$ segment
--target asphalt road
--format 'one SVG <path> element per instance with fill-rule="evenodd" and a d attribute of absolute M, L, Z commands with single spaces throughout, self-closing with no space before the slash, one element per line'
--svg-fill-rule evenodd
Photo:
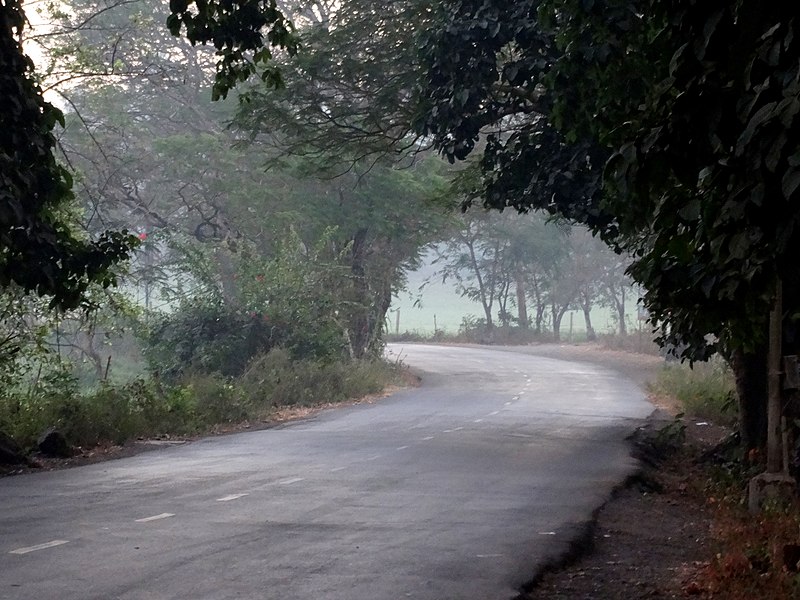
<path fill-rule="evenodd" d="M 331 600 L 488 600 L 513 598 L 542 562 L 564 550 L 575 530 L 635 466 L 623 438 L 652 410 L 637 387 L 615 373 L 595 366 L 490 349 L 408 345 L 389 348 L 406 363 L 424 372 L 422 385 L 370 404 L 332 410 L 280 428 L 205 439 L 128 458 L 73 469 L 0 478 L 0 598 L 34 600 L 300 599 Z"/>

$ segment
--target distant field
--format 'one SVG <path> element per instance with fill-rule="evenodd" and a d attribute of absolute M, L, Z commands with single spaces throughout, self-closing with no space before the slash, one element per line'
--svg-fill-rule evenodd
<path fill-rule="evenodd" d="M 399 308 L 399 332 L 416 332 L 424 334 L 433 334 L 435 321 L 437 328 L 448 333 L 457 333 L 464 317 L 471 315 L 483 318 L 483 310 L 480 304 L 460 296 L 450 284 L 441 284 L 441 277 L 435 277 L 435 266 L 425 265 L 419 270 L 408 274 L 408 291 L 400 294 L 394 298 L 387 321 L 390 332 L 395 332 L 397 312 Z M 604 308 L 597 308 L 592 311 L 592 319 L 595 330 L 599 333 L 614 332 L 616 327 L 609 310 Z M 573 333 L 585 333 L 585 326 L 582 312 L 572 311 Z M 639 326 L 636 320 L 636 306 L 632 299 L 628 320 L 629 329 L 632 330 Z M 562 323 L 562 335 L 568 335 L 570 324 L 570 316 L 568 312 Z M 432 281 L 420 292 L 420 287 L 429 277 Z M 419 306 L 414 305 L 419 299 Z"/>

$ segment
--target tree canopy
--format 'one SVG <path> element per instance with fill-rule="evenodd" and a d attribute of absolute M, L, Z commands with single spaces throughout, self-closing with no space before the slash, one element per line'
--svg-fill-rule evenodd
<path fill-rule="evenodd" d="M 490 206 L 541 207 L 586 223 L 612 243 L 636 254 L 632 274 L 646 287 L 645 302 L 666 336 L 693 342 L 688 351 L 699 358 L 716 348 L 715 340 L 751 347 L 763 338 L 776 279 L 795 280 L 798 174 L 798 23 L 789 5 L 765 6 L 749 0 L 715 2 L 630 0 L 530 0 L 519 2 L 470 0 L 441 3 L 419 44 L 427 72 L 420 88 L 421 107 L 420 130 L 435 137 L 436 145 L 448 158 L 463 158 L 475 149 L 478 136 L 485 134 L 483 198 Z"/>
<path fill-rule="evenodd" d="M 17 0 L 5 0 L 0 6 L 0 286 L 5 287 L 14 284 L 27 291 L 51 298 L 53 306 L 74 307 L 80 304 L 89 285 L 96 281 L 107 287 L 113 282 L 112 265 L 128 256 L 136 239 L 124 232 L 104 232 L 95 240 L 84 239 L 71 227 L 66 209 L 72 197 L 72 177 L 54 156 L 55 139 L 53 129 L 64 122 L 61 112 L 44 99 L 35 75 L 32 61 L 24 54 L 19 40 L 25 25 L 25 16 Z"/>

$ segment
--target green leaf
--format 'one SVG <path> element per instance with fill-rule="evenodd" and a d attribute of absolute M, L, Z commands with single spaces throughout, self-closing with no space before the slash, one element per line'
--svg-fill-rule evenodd
<path fill-rule="evenodd" d="M 683 206 L 678 213 L 681 219 L 688 222 L 696 221 L 700 218 L 701 210 L 701 201 L 695 197 Z"/>
<path fill-rule="evenodd" d="M 796 168 L 790 168 L 784 175 L 781 181 L 781 185 L 784 198 L 791 200 L 800 185 L 800 169 Z"/>

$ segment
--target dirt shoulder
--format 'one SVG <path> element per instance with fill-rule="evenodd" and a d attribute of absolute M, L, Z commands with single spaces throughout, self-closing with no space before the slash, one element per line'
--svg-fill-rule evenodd
<path fill-rule="evenodd" d="M 697 486 L 692 474 L 686 475 L 684 467 L 688 455 L 681 453 L 657 468 L 645 467 L 640 475 L 621 488 L 597 513 L 594 526 L 580 548 L 582 552 L 575 562 L 547 573 L 527 586 L 520 600 L 614 600 L 683 598 L 693 596 L 696 590 L 693 582 L 698 570 L 713 555 L 712 529 L 714 525 L 713 513 L 694 491 Z"/>

